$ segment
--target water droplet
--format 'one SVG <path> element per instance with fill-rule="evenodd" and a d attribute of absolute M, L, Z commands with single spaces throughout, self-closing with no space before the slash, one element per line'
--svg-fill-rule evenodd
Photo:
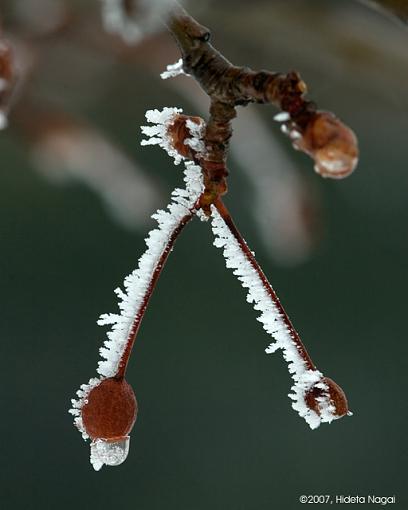
<path fill-rule="evenodd" d="M 91 448 L 90 461 L 96 471 L 100 470 L 104 465 L 115 466 L 122 464 L 126 459 L 128 455 L 130 438 L 128 435 L 114 440 L 97 439 L 93 441 L 90 446 Z"/>

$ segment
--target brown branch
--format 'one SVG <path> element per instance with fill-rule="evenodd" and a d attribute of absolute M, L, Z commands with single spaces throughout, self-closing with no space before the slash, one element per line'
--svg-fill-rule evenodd
<path fill-rule="evenodd" d="M 210 30 L 200 24 L 176 3 L 167 24 L 181 51 L 184 71 L 193 77 L 210 98 L 211 102 L 210 114 L 204 139 L 206 151 L 201 162 L 204 176 L 205 190 L 199 204 L 209 216 L 211 204 L 227 191 L 226 179 L 228 174 L 226 163 L 229 142 L 232 132 L 231 121 L 236 115 L 236 107 L 253 103 L 270 103 L 288 114 L 283 128 L 284 132 L 289 135 L 296 149 L 302 150 L 314 159 L 316 171 L 324 176 L 340 178 L 346 176 L 354 170 L 358 157 L 357 141 L 353 132 L 343 124 L 331 113 L 318 111 L 314 103 L 304 98 L 307 88 L 297 72 L 293 71 L 287 74 L 265 71 L 254 71 L 246 67 L 239 67 L 232 64 L 217 50 L 210 44 Z"/>

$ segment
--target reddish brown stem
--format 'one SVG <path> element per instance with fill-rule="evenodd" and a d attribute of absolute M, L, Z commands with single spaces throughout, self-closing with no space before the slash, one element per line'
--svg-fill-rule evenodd
<path fill-rule="evenodd" d="M 230 231 L 239 245 L 243 253 L 258 275 L 266 291 L 277 308 L 282 319 L 289 331 L 291 337 L 301 357 L 305 362 L 307 366 L 310 370 L 315 370 L 316 368 L 313 362 L 293 325 L 281 303 L 278 297 L 261 268 L 252 252 L 249 248 L 246 242 L 235 225 L 228 210 L 220 198 L 218 198 L 214 204 L 219 213 L 228 227 Z"/>
<path fill-rule="evenodd" d="M 175 242 L 183 229 L 192 218 L 195 213 L 192 211 L 181 219 L 179 223 L 172 233 L 161 255 L 150 280 L 148 288 L 138 312 L 134 319 L 127 338 L 125 349 L 120 360 L 117 372 L 114 378 L 119 380 L 124 378 L 134 343 L 147 307 L 154 290 L 168 257 L 174 246 Z"/>

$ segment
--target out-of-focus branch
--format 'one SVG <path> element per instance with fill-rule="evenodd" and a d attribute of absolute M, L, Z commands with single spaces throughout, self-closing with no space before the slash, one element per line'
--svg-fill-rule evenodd
<path fill-rule="evenodd" d="M 405 24 L 408 25 L 408 0 L 359 0 L 363 3 L 397 18 Z"/>

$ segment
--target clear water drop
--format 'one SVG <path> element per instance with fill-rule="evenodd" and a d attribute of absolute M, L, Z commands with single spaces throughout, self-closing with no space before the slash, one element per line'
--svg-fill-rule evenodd
<path fill-rule="evenodd" d="M 126 460 L 129 450 L 130 436 L 125 436 L 114 440 L 97 439 L 93 441 L 90 446 L 91 449 L 90 458 L 91 463 L 96 471 L 100 470 L 104 465 L 111 466 L 116 466 L 121 464 Z"/>

